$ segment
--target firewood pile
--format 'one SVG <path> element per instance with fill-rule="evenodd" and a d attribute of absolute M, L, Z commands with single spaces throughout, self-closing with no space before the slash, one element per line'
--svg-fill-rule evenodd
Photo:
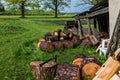
<path fill-rule="evenodd" d="M 53 61 L 49 61 L 53 59 L 51 59 L 44 62 L 36 61 L 31 62 L 30 64 L 32 71 L 33 76 L 38 80 L 51 80 L 51 78 L 54 78 L 56 80 L 88 80 L 93 79 L 94 76 L 95 78 L 95 74 L 98 70 L 99 68 L 100 70 L 100 64 L 98 60 L 96 58 L 92 57 L 87 57 L 83 55 L 79 54 L 75 56 L 71 64 L 67 63 L 66 62 L 57 64 L 57 63 Z"/>
<path fill-rule="evenodd" d="M 40 38 L 38 42 L 38 46 L 42 51 L 49 52 L 54 52 L 52 51 L 57 50 L 61 48 L 70 48 L 78 46 L 80 43 L 80 41 L 79 36 L 78 36 L 74 34 L 72 33 L 74 32 L 68 31 L 64 32 L 60 29 L 59 29 L 57 30 L 56 30 L 52 33 L 49 32 L 45 34 L 43 38 Z"/>
<path fill-rule="evenodd" d="M 120 80 L 120 48 L 114 53 L 115 57 L 111 57 L 111 55 L 107 60 L 98 71 L 96 74 L 96 75 L 93 80 Z"/>

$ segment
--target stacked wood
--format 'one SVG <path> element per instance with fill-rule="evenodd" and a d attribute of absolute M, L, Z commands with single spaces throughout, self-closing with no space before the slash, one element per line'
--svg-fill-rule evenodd
<path fill-rule="evenodd" d="M 88 57 L 84 59 L 81 64 L 81 68 L 80 72 L 81 70 L 81 75 L 82 79 L 86 80 L 90 80 L 94 78 L 96 73 L 100 68 L 100 64 L 98 60 L 96 58 L 90 57 Z"/>
<path fill-rule="evenodd" d="M 49 32 L 47 32 L 44 37 L 46 39 L 44 40 L 49 40 L 48 37 L 53 35 Z"/>
<path fill-rule="evenodd" d="M 62 41 L 64 49 L 65 48 L 72 48 L 73 47 L 73 43 L 72 42 L 68 40 L 63 40 L 65 41 Z"/>
<path fill-rule="evenodd" d="M 57 66 L 56 75 L 56 80 L 80 80 L 80 78 L 79 75 L 80 77 L 79 72 L 79 67 L 78 66 L 66 63 L 62 63 Z"/>
<path fill-rule="evenodd" d="M 63 31 L 60 29 L 56 30 L 53 32 L 53 35 L 58 36 L 60 36 L 60 33 Z"/>
<path fill-rule="evenodd" d="M 78 65 L 80 67 L 83 60 L 86 56 L 81 54 L 77 54 L 74 58 L 72 64 L 74 65 Z"/>
<path fill-rule="evenodd" d="M 92 43 L 93 46 L 97 45 L 99 42 L 94 35 L 90 35 L 89 38 Z"/>
<path fill-rule="evenodd" d="M 48 62 L 43 65 L 39 65 L 44 62 L 42 61 L 34 61 L 30 63 L 30 68 L 31 66 L 33 76 L 38 80 L 51 80 L 52 77 L 53 79 L 55 72 L 56 63 L 53 61 Z"/>
<path fill-rule="evenodd" d="M 96 73 L 96 75 L 93 80 L 110 80 L 111 79 L 111 80 L 118 80 L 116 79 L 118 76 L 114 74 L 117 72 L 119 69 L 120 68 L 120 63 L 119 63 L 120 62 L 115 59 L 114 57 L 109 57 L 106 62 L 102 65 L 102 67 L 99 69 L 99 71 Z M 112 76 L 114 76 L 112 77 Z M 114 77 L 114 79 L 113 78 Z M 117 76 L 117 77 L 116 77 Z M 112 78 L 112 79 L 111 78 Z M 119 79 L 120 79 L 120 78 Z"/>
<path fill-rule="evenodd" d="M 45 42 L 41 42 L 39 46 L 39 47 L 42 51 L 49 52 L 53 52 L 54 48 L 53 44 L 51 42 L 43 41 Z"/>

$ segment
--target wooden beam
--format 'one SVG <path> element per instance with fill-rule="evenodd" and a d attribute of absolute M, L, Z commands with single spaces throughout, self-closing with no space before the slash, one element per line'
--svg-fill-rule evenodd
<path fill-rule="evenodd" d="M 80 19 L 81 18 L 90 18 L 100 15 L 104 14 L 109 12 L 109 8 L 107 7 L 105 8 L 104 8 L 91 12 L 85 14 L 87 15 L 82 15 L 80 16 L 81 15 L 76 16 Z"/>
<path fill-rule="evenodd" d="M 78 21 L 78 29 L 80 37 L 80 39 L 83 35 L 82 26 L 80 19 Z"/>
<path fill-rule="evenodd" d="M 97 28 L 96 19 L 97 18 L 92 19 L 94 20 L 94 28 L 96 29 Z"/>
<path fill-rule="evenodd" d="M 87 21 L 88 31 L 91 35 L 92 34 L 91 31 L 91 27 L 90 20 L 91 19 L 87 18 Z"/>

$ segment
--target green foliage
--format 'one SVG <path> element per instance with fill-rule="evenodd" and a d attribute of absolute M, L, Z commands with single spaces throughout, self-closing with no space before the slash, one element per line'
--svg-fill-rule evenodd
<path fill-rule="evenodd" d="M 31 16 L 27 17 L 24 19 L 22 19 L 17 16 L 0 16 L 0 55 L 0 80 L 35 80 L 32 75 L 31 70 L 29 65 L 31 61 L 35 61 L 35 60 L 39 61 L 46 60 L 49 58 L 53 57 L 54 55 L 58 55 L 58 63 L 65 62 L 72 63 L 73 58 L 77 53 L 83 54 L 87 56 L 90 56 L 97 57 L 100 61 L 102 63 L 104 62 L 106 58 L 103 56 L 99 56 L 95 51 L 95 50 L 97 48 L 88 46 L 84 47 L 78 46 L 77 48 L 65 49 L 67 50 L 62 49 L 55 51 L 51 53 L 47 53 L 40 50 L 37 46 L 38 39 L 43 36 L 46 32 L 52 32 L 57 29 L 63 29 L 64 21 L 65 20 L 72 20 L 71 18 L 64 16 L 65 17 L 54 18 L 50 16 Z"/>
<path fill-rule="evenodd" d="M 6 11 L 5 10 L 3 4 L 0 2 L 0 12 Z"/>

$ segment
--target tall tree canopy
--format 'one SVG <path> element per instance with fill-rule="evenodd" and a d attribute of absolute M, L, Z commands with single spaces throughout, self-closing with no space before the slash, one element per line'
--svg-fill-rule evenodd
<path fill-rule="evenodd" d="M 39 2 L 42 0 L 4 0 L 7 2 L 13 4 L 15 4 L 19 5 L 19 8 L 21 12 L 21 17 L 24 18 L 25 16 L 25 7 L 28 6 L 32 8 L 33 10 L 35 7 L 39 8 L 40 6 Z"/>
<path fill-rule="evenodd" d="M 3 4 L 2 4 L 0 0 L 0 12 L 5 11 Z"/>
<path fill-rule="evenodd" d="M 56 15 L 54 15 L 56 19 L 58 16 L 58 12 L 59 10 L 64 8 L 65 6 L 69 6 L 69 4 L 70 0 L 43 0 L 42 3 L 42 5 L 45 5 L 43 6 L 45 10 L 46 9 L 53 10 L 55 14 Z"/>

